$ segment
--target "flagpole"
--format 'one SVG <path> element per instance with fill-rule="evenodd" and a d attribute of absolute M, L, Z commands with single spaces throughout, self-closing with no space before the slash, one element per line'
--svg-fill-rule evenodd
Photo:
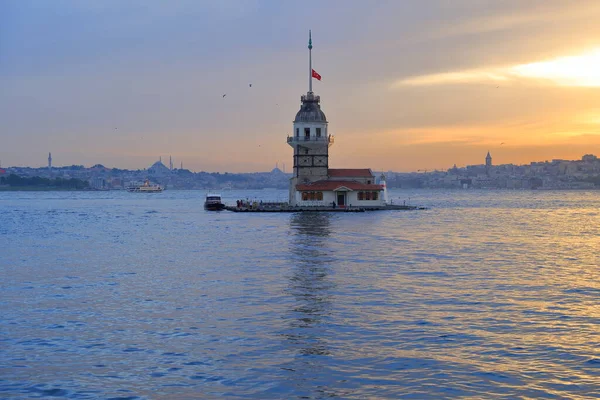
<path fill-rule="evenodd" d="M 311 30 L 309 30 L 309 42 L 308 46 L 309 52 L 309 93 L 312 93 L 312 53 L 311 55 L 312 49 L 312 45 Z"/>

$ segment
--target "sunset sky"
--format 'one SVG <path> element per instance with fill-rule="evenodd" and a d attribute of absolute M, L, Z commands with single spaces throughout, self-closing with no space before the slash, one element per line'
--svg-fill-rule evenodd
<path fill-rule="evenodd" d="M 291 171 L 292 149 L 285 143 L 302 96 L 308 89 L 308 29 L 313 33 L 313 67 L 324 79 L 312 85 L 320 99 L 336 144 L 330 148 L 330 167 L 369 167 L 375 170 L 416 171 L 483 163 L 489 149 L 495 164 L 578 158 L 587 153 L 600 153 L 600 1 L 507 0 L 317 1 L 164 1 L 142 0 L 70 1 L 0 0 L 0 159 L 3 166 L 44 166 L 50 150 L 56 165 L 97 164 L 121 168 L 146 168 L 161 156 L 194 171 L 246 172 L 271 170 L 277 161 Z"/>

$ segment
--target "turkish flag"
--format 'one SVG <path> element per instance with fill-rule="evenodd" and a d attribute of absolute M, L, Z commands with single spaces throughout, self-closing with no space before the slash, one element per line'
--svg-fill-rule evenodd
<path fill-rule="evenodd" d="M 317 73 L 313 68 L 312 70 L 312 78 L 316 78 L 317 80 L 321 81 L 321 75 Z"/>

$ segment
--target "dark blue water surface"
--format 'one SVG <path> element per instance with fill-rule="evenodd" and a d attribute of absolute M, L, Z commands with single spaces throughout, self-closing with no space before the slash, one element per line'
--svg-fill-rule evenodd
<path fill-rule="evenodd" d="M 413 212 L 259 214 L 203 211 L 203 191 L 168 191 L 158 194 L 115 192 L 0 192 L 0 398 L 142 399 L 241 398 L 280 399 L 307 398 L 377 399 L 406 398 L 589 398 L 600 397 L 600 192 L 422 191 L 393 191 L 394 200 L 429 206 L 430 210 Z M 286 199 L 285 191 L 225 192 L 229 203 L 239 198 Z"/>

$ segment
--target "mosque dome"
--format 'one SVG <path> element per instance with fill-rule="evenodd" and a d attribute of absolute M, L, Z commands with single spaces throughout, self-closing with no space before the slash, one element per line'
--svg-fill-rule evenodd
<path fill-rule="evenodd" d="M 310 92 L 306 95 L 301 97 L 302 104 L 300 109 L 296 115 L 294 122 L 327 122 L 326 116 L 320 107 L 320 96 L 315 96 Z"/>
<path fill-rule="evenodd" d="M 163 161 L 156 161 L 152 166 L 147 169 L 150 174 L 163 175 L 171 172 L 170 171 L 169 168 L 165 166 L 162 162 Z"/>

